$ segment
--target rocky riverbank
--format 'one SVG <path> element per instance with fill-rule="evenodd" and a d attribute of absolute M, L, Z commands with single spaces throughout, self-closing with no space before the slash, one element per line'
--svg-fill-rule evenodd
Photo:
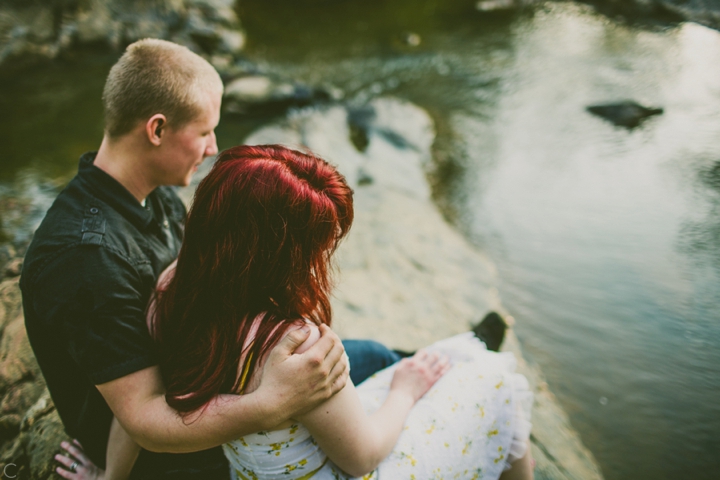
<path fill-rule="evenodd" d="M 205 56 L 224 74 L 232 74 L 239 68 L 245 70 L 241 56 L 245 38 L 236 10 L 236 0 L 5 0 L 0 6 L 0 65 L 20 67 L 72 54 L 89 49 L 120 52 L 126 45 L 139 39 L 149 37 L 166 39 L 182 44 Z M 641 23 L 673 24 L 685 21 L 692 21 L 720 30 L 720 0 L 577 0 L 592 5 L 600 12 L 614 18 Z M 549 0 L 478 0 L 475 5 L 478 14 L 490 14 L 494 12 L 523 9 L 545 3 Z"/>
<path fill-rule="evenodd" d="M 234 6 L 234 0 L 7 0 L 0 7 L 0 64 L 6 63 L 24 65 L 53 58 L 87 48 L 116 51 L 137 40 L 148 37 L 167 39 L 187 46 L 193 50 L 206 55 L 219 65 L 227 64 L 243 47 L 245 40 Z"/>
<path fill-rule="evenodd" d="M 338 283 L 333 304 L 336 331 L 344 338 L 373 338 L 394 348 L 413 350 L 436 340 L 466 331 L 490 310 L 504 312 L 495 284 L 495 270 L 491 261 L 473 247 L 444 220 L 431 198 L 425 171 L 431 167 L 431 147 L 435 136 L 433 124 L 426 112 L 416 106 L 393 99 L 378 99 L 360 111 L 339 106 L 319 110 L 311 109 L 298 113 L 279 123 L 262 129 L 245 140 L 248 144 L 277 143 L 308 148 L 335 163 L 355 189 L 356 218 L 350 234 L 338 251 Z M 602 475 L 592 455 L 583 445 L 537 367 L 530 366 L 524 359 L 517 338 L 511 330 L 503 348 L 516 354 L 520 371 L 528 377 L 535 393 L 532 446 L 537 463 L 536 480 L 602 479 Z M 354 130 L 361 127 L 365 142 L 351 142 L 351 122 Z M 364 122 L 350 121 L 362 117 Z"/>

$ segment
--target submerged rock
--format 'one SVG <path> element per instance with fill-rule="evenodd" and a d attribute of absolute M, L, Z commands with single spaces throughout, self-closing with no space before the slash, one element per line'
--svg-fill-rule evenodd
<path fill-rule="evenodd" d="M 645 107 L 633 101 L 623 101 L 621 102 L 589 106 L 585 108 L 591 113 L 607 120 L 616 125 L 631 129 L 640 125 L 646 118 L 664 113 L 662 108 L 657 108 Z"/>
<path fill-rule="evenodd" d="M 256 114 L 271 115 L 281 113 L 292 107 L 304 107 L 315 103 L 336 99 L 334 92 L 318 87 L 312 87 L 298 83 L 281 80 L 270 76 L 256 74 L 240 77 L 226 83 L 223 104 L 226 112 L 238 114 Z"/>
<path fill-rule="evenodd" d="M 685 21 L 692 21 L 716 29 L 720 29 L 720 0 L 580 0 L 581 2 L 593 5 L 599 12 L 614 18 L 642 24 L 675 24 Z"/>
<path fill-rule="evenodd" d="M 540 3 L 540 0 L 481 0 L 476 3 L 476 9 L 482 12 L 505 11 L 528 6 L 534 4 Z"/>

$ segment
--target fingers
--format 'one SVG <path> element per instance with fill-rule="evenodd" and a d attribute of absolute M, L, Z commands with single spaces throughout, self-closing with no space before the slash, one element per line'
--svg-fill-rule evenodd
<path fill-rule="evenodd" d="M 77 459 L 80 464 L 91 463 L 90 459 L 87 457 L 81 449 L 67 442 L 61 442 L 61 446 L 73 456 Z"/>
<path fill-rule="evenodd" d="M 435 380 L 439 378 L 446 373 L 450 368 L 450 362 L 448 357 L 438 352 L 428 352 L 424 350 L 420 350 L 411 358 L 417 365 L 426 369 L 431 378 Z"/>
<path fill-rule="evenodd" d="M 342 342 L 337 335 L 325 326 L 327 329 L 327 336 L 333 340 L 333 345 L 329 352 L 325 355 L 325 361 L 334 365 L 344 359 L 345 355 L 345 350 Z"/>
<path fill-rule="evenodd" d="M 98 480 L 102 479 L 104 475 L 104 471 L 97 468 L 93 462 L 83 453 L 82 446 L 78 440 L 74 439 L 72 444 L 65 441 L 61 442 L 61 447 L 69 453 L 69 455 L 56 454 L 53 458 L 66 468 L 57 467 L 55 471 L 61 477 L 73 480 Z"/>
<path fill-rule="evenodd" d="M 346 385 L 349 374 L 349 370 L 348 359 L 346 355 L 342 355 L 339 361 L 335 363 L 328 377 L 331 387 L 331 396 L 343 389 Z"/>
<path fill-rule="evenodd" d="M 282 338 L 273 352 L 285 357 L 293 354 L 298 347 L 303 344 L 310 334 L 311 329 L 307 326 L 291 331 L 283 338 Z"/>
<path fill-rule="evenodd" d="M 342 347 L 342 343 L 339 338 L 327 325 L 321 324 L 319 327 L 321 337 L 309 351 L 314 352 L 314 355 L 317 355 L 322 358 L 326 358 L 329 355 L 337 355 L 338 358 L 334 359 L 335 363 L 339 358 L 336 348 L 337 344 L 340 344 L 341 350 L 345 351 Z"/>
<path fill-rule="evenodd" d="M 64 478 L 70 479 L 74 480 L 77 479 L 77 475 L 73 473 L 67 471 L 59 467 L 57 467 L 55 471 L 59 475 Z"/>
<path fill-rule="evenodd" d="M 442 354 L 435 363 L 432 368 L 434 373 L 438 378 L 442 376 L 449 371 L 450 367 L 451 367 L 450 362 L 448 357 Z"/>
<path fill-rule="evenodd" d="M 68 469 L 66 470 L 60 467 L 56 467 L 56 472 L 61 476 L 65 478 L 72 479 L 77 479 L 77 474 L 72 471 L 71 467 L 76 461 L 76 460 L 67 456 L 56 454 L 54 459 L 63 465 Z"/>
<path fill-rule="evenodd" d="M 422 349 L 420 349 L 413 355 L 413 359 L 421 362 L 425 362 L 428 358 L 428 354 L 426 350 Z"/>

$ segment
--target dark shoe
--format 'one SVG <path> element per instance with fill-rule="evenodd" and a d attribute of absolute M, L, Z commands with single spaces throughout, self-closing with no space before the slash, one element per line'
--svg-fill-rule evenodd
<path fill-rule="evenodd" d="M 503 341 L 507 327 L 506 323 L 498 313 L 492 311 L 487 314 L 479 324 L 472 328 L 473 334 L 486 344 L 488 350 L 498 352 Z"/>
<path fill-rule="evenodd" d="M 401 357 L 401 358 L 405 358 L 412 357 L 417 352 L 411 352 L 400 350 L 394 350 L 392 351 Z"/>

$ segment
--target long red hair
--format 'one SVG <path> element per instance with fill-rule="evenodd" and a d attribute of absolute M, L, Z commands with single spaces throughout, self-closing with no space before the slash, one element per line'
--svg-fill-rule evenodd
<path fill-rule="evenodd" d="M 194 412 L 218 394 L 242 391 L 238 370 L 253 372 L 256 364 L 282 336 L 293 321 L 302 318 L 330 325 L 331 255 L 350 228 L 353 218 L 352 190 L 336 169 L 318 157 L 276 145 L 235 147 L 221 152 L 209 175 L 198 186 L 187 221 L 185 235 L 174 276 L 157 296 L 153 332 L 158 345 L 159 362 L 166 387 L 166 402 L 181 413 Z M 258 315 L 262 318 L 254 339 L 243 353 L 253 321 Z"/>

